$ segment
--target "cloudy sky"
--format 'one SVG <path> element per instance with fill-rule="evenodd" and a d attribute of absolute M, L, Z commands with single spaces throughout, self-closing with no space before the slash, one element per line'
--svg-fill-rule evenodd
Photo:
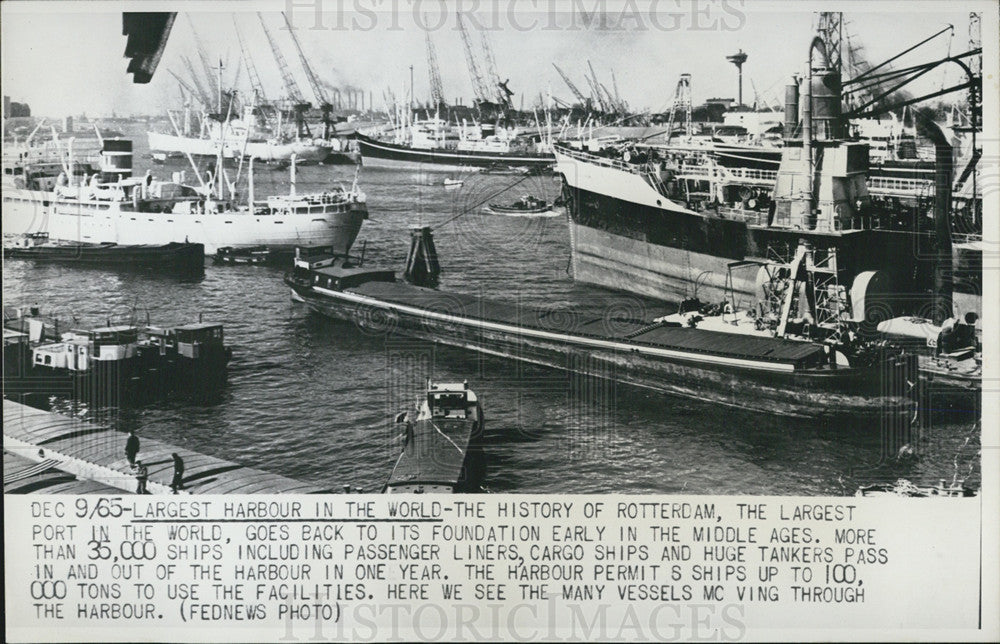
<path fill-rule="evenodd" d="M 669 106 L 679 73 L 691 73 L 694 99 L 736 95 L 736 70 L 724 57 L 741 49 L 750 56 L 744 68 L 744 98 L 749 103 L 757 93 L 764 101 L 777 102 L 790 75 L 803 69 L 819 6 L 786 0 L 761 1 L 747 0 L 522 0 L 515 5 L 501 0 L 469 0 L 447 3 L 428 0 L 290 0 L 292 23 L 316 74 L 331 84 L 372 90 L 379 107 L 386 87 L 402 96 L 408 87 L 412 63 L 416 98 L 424 101 L 429 94 L 424 33 L 429 33 L 437 52 L 446 96 L 469 103 L 472 89 L 454 11 L 461 8 L 477 55 L 481 58 L 480 31 L 485 31 L 492 43 L 499 73 L 527 106 L 547 90 L 568 101 L 572 95 L 551 65 L 557 63 L 586 94 L 587 60 L 591 60 L 599 79 L 610 88 L 613 69 L 621 95 L 635 108 L 661 111 Z M 232 80 L 240 55 L 234 24 L 238 24 L 270 96 L 283 94 L 279 72 L 255 12 L 262 11 L 307 99 L 312 96 L 279 11 L 287 10 L 286 2 L 176 2 L 169 9 L 181 11 L 157 73 L 150 85 L 132 85 L 125 71 L 120 3 L 7 0 L 1 3 L 2 88 L 13 100 L 27 102 L 38 115 L 158 113 L 179 105 L 179 88 L 167 69 L 187 78 L 190 73 L 182 57 L 200 66 L 195 34 L 211 61 L 229 61 L 225 79 Z M 840 3 L 852 42 L 864 47 L 867 59 L 878 63 L 951 24 L 956 29 L 900 61 L 900 67 L 966 50 L 968 41 L 968 10 L 973 5 L 919 0 L 895 3 L 882 1 Z M 957 69 L 929 74 L 915 89 L 932 91 L 959 82 Z M 146 1 L 134 9 L 168 9 Z M 247 87 L 246 70 L 240 73 L 240 85 Z"/>

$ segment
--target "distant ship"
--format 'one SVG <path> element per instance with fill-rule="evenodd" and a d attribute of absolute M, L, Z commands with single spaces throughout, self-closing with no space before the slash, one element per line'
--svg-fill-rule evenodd
<path fill-rule="evenodd" d="M 475 168 L 518 167 L 539 170 L 549 167 L 556 161 L 550 149 L 543 141 L 532 142 L 520 137 L 517 132 L 485 126 L 457 128 L 457 139 L 444 122 L 436 119 L 423 120 L 398 130 L 392 141 L 378 139 L 359 133 L 355 134 L 363 164 L 368 167 L 387 168 L 420 169 L 431 171 L 453 172 Z"/>
<path fill-rule="evenodd" d="M 258 202 L 253 193 L 253 162 L 249 167 L 249 199 L 246 205 L 237 204 L 223 193 L 221 185 L 190 186 L 183 183 L 183 173 L 176 173 L 171 181 L 156 180 L 150 175 L 133 178 L 131 170 L 131 140 L 105 140 L 100 174 L 92 175 L 88 181 L 71 180 L 62 173 L 51 190 L 21 190 L 20 197 L 35 196 L 34 208 L 44 212 L 45 229 L 51 239 L 89 244 L 152 245 L 186 242 L 203 244 L 205 254 L 215 254 L 220 247 L 249 247 L 266 246 L 274 252 L 290 251 L 302 243 L 330 245 L 347 253 L 352 245 L 367 214 L 366 196 L 355 187 L 349 190 L 338 187 L 319 193 L 297 194 L 294 187 L 295 158 L 291 164 L 292 186 L 290 194 L 271 196 Z"/>
<path fill-rule="evenodd" d="M 147 133 L 150 152 L 171 155 L 184 155 L 217 157 L 221 146 L 223 159 L 255 158 L 266 163 L 289 161 L 294 154 L 300 163 L 318 163 L 327 159 L 339 142 L 335 140 L 316 140 L 296 137 L 289 139 L 277 136 L 267 137 L 255 135 L 251 124 L 254 115 L 250 112 L 241 119 L 237 118 L 217 120 L 211 117 L 204 117 L 200 135 L 186 134 L 179 130 L 174 134 L 170 134 L 151 131 Z"/>

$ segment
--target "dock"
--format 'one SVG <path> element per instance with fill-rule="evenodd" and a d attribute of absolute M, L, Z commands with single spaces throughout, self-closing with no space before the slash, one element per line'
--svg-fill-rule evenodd
<path fill-rule="evenodd" d="M 123 433 L 80 419 L 37 409 L 7 399 L 3 400 L 4 468 L 5 493 L 31 492 L 58 493 L 108 493 L 135 492 L 137 484 L 134 471 L 125 457 L 124 448 L 127 436 Z M 334 490 L 245 466 L 175 446 L 140 435 L 141 447 L 138 457 L 149 470 L 148 491 L 153 494 L 172 494 L 173 462 L 171 454 L 176 453 L 184 460 L 185 468 L 180 494 L 309 494 L 330 493 Z M 12 466 L 8 469 L 8 457 Z"/>

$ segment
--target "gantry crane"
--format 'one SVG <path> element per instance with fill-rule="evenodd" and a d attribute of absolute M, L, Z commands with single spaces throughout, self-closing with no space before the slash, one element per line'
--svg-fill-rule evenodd
<path fill-rule="evenodd" d="M 304 113 L 311 105 L 306 101 L 285 60 L 270 30 L 267 26 L 262 14 L 258 12 L 257 15 L 266 37 L 270 46 L 284 84 L 288 97 L 292 104 L 292 108 L 295 118 L 298 132 L 308 134 L 308 128 L 305 123 Z"/>
<path fill-rule="evenodd" d="M 430 37 L 429 31 L 425 31 L 425 39 L 428 67 L 432 103 L 437 108 L 445 104 L 445 100 L 442 82 L 438 65 L 436 50 Z"/>
<path fill-rule="evenodd" d="M 310 66 L 299 41 L 291 24 L 286 14 L 282 11 L 282 16 L 285 21 L 299 57 L 303 69 L 315 97 L 319 103 L 319 108 L 321 111 L 324 130 L 323 133 L 323 138 L 328 139 L 332 133 L 330 116 L 333 106 Z"/>

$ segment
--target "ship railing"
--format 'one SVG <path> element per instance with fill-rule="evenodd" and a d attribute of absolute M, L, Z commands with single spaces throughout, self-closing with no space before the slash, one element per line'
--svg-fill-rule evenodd
<path fill-rule="evenodd" d="M 574 149 L 560 145 L 554 145 L 555 151 L 575 159 L 589 163 L 617 169 L 633 173 L 637 171 L 636 167 L 619 160 L 603 157 L 592 153 Z"/>
<path fill-rule="evenodd" d="M 920 196 L 933 194 L 934 190 L 934 182 L 926 179 L 914 179 L 883 177 L 869 177 L 868 182 L 868 189 L 870 193 L 882 194 Z"/>
<path fill-rule="evenodd" d="M 952 239 L 953 243 L 960 244 L 982 242 L 983 238 L 981 233 L 956 233 L 952 233 Z"/>

